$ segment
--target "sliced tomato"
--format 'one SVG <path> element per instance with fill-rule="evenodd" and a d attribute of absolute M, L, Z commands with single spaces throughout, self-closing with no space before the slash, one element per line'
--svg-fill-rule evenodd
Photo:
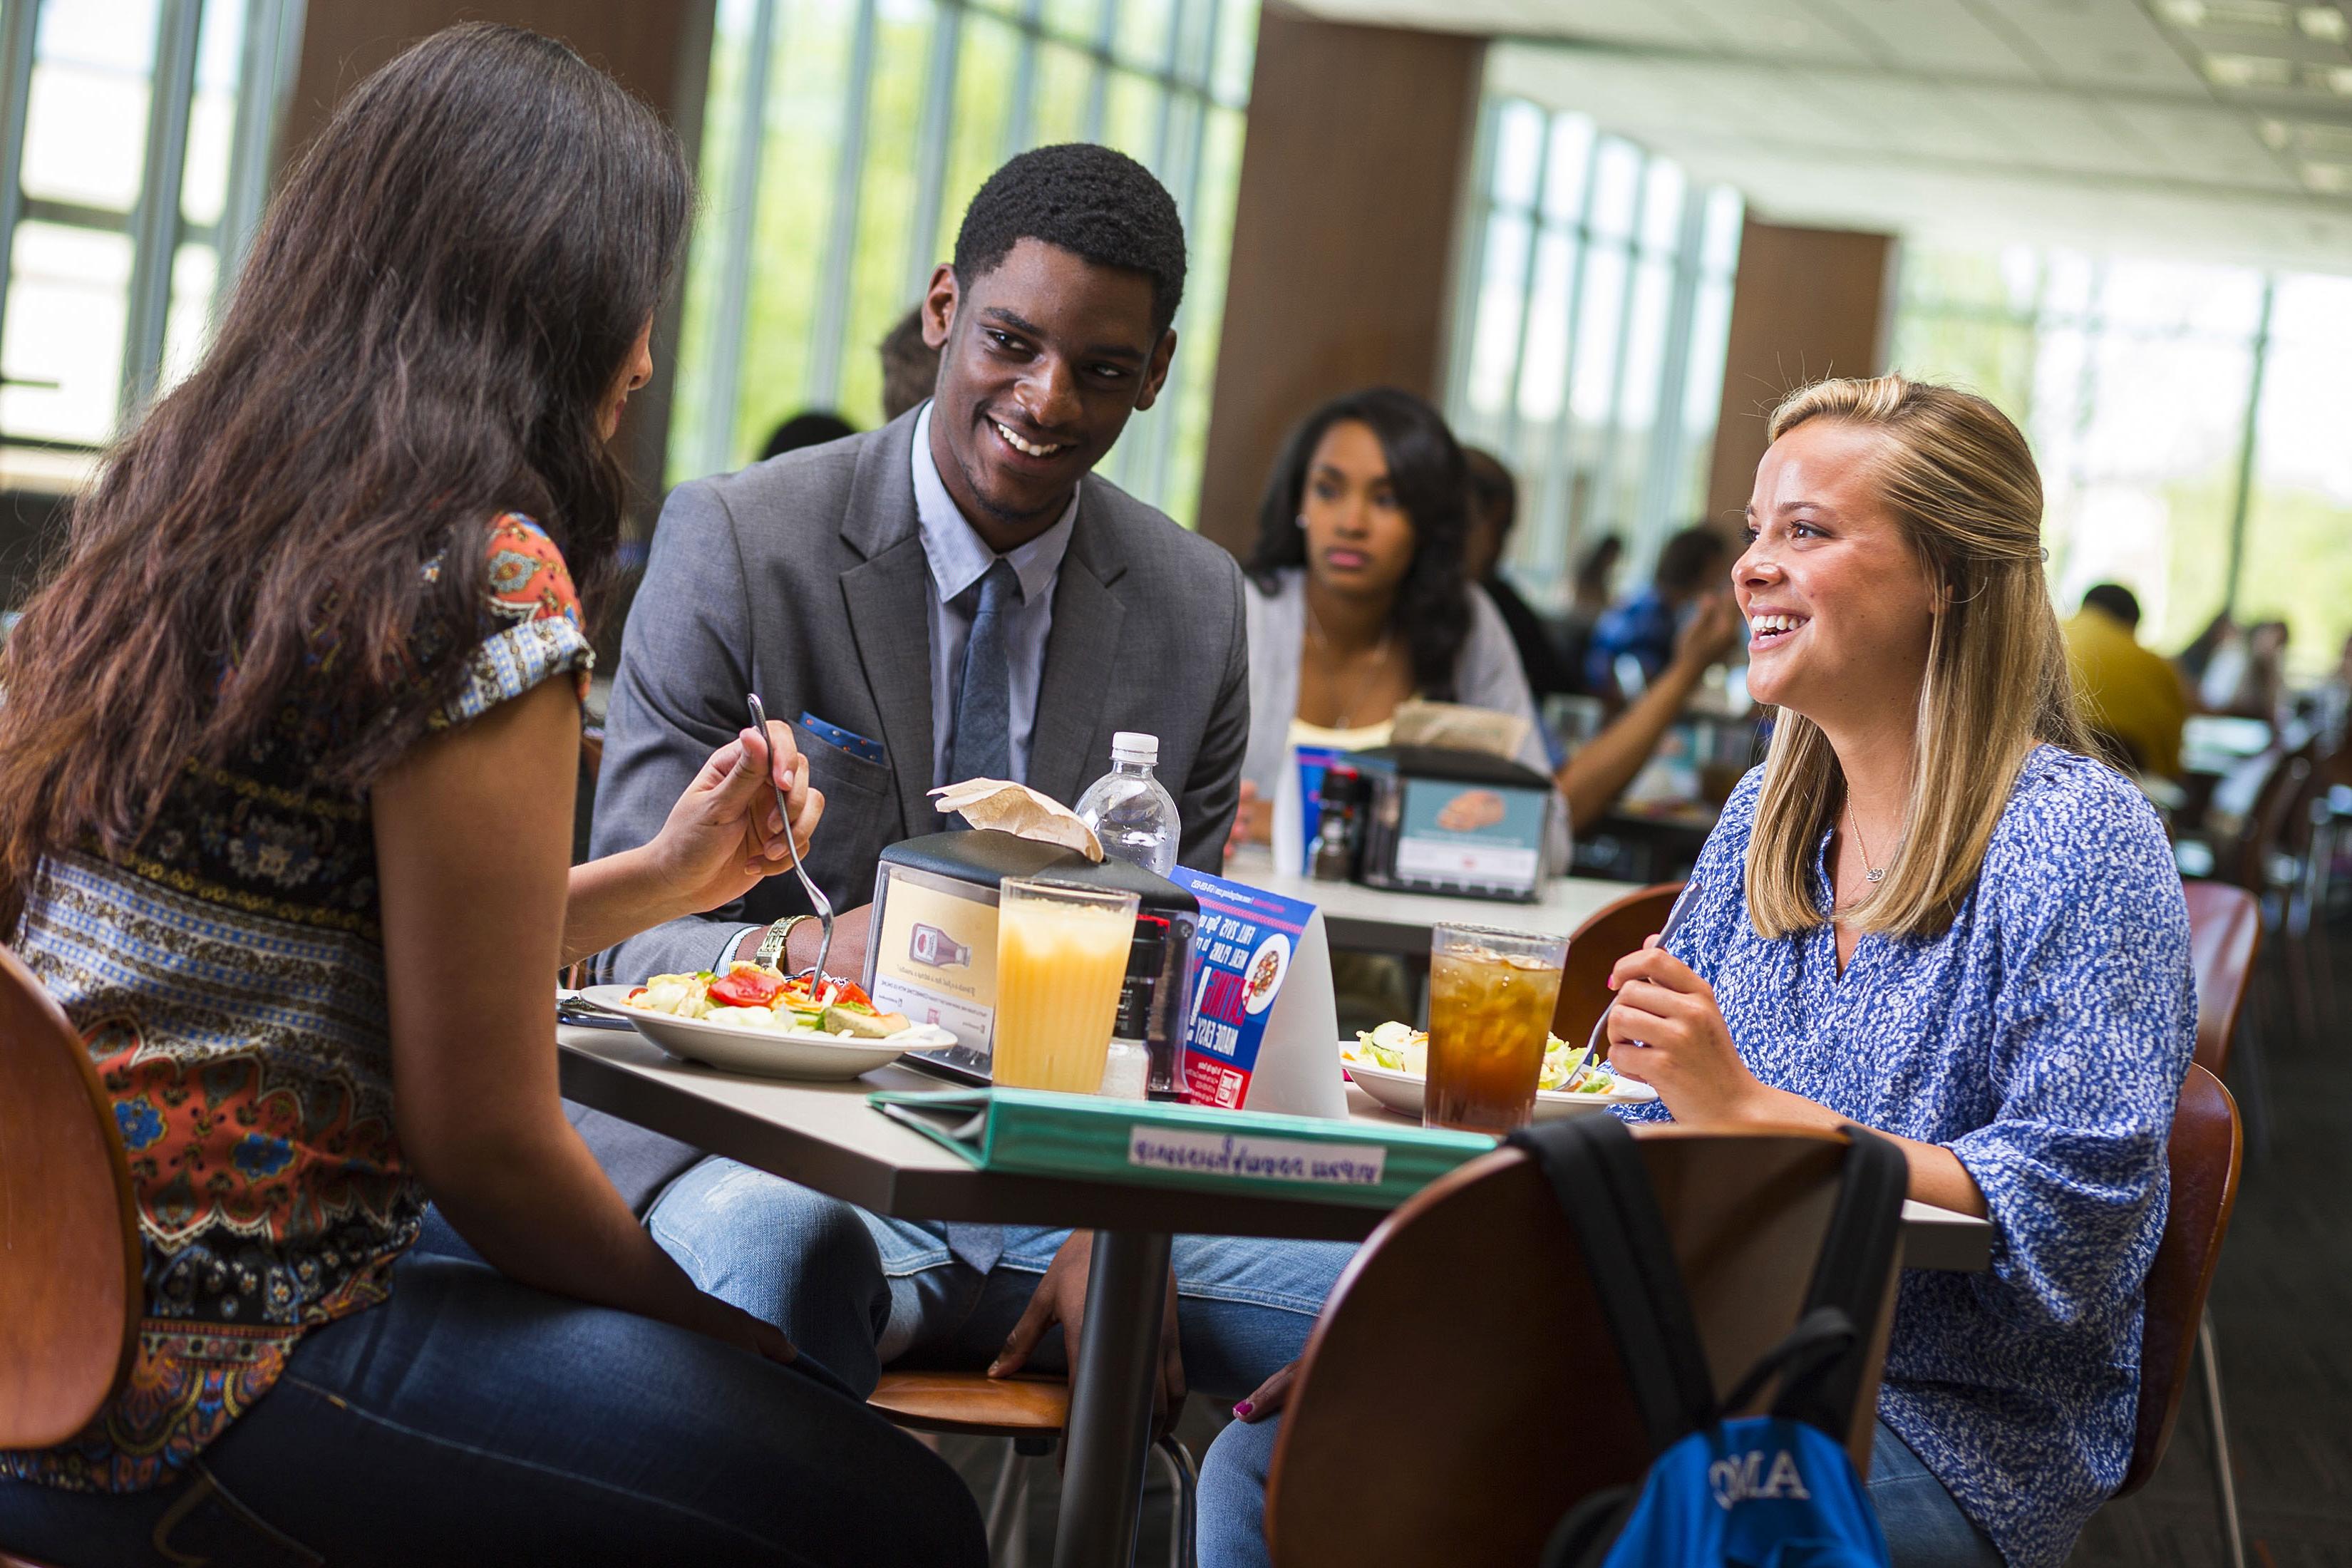
<path fill-rule="evenodd" d="M 741 965 L 709 985 L 708 994 L 710 1000 L 724 1005 L 741 1007 L 771 1007 L 786 989 L 786 982 L 752 965 Z"/>

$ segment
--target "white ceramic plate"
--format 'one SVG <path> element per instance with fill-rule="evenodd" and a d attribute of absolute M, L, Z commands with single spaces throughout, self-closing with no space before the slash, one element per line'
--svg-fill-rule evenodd
<path fill-rule="evenodd" d="M 1367 1064 L 1342 1061 L 1351 1079 L 1390 1110 L 1417 1120 L 1423 1116 L 1425 1080 L 1422 1076 Z M 1656 1091 L 1649 1086 L 1621 1077 L 1614 1090 L 1604 1093 L 1575 1093 L 1538 1090 L 1533 1113 L 1536 1121 L 1547 1121 L 1579 1114 L 1613 1105 L 1641 1103 L 1657 1100 Z"/>
<path fill-rule="evenodd" d="M 629 1007 L 625 1000 L 634 986 L 599 985 L 585 988 L 581 994 L 627 1017 L 646 1037 L 673 1057 L 725 1069 L 772 1077 L 837 1081 L 854 1079 L 910 1049 L 933 1049 L 953 1045 L 954 1037 L 943 1029 L 919 1026 L 887 1040 L 854 1040 L 809 1031 L 769 1029 L 716 1023 Z"/>

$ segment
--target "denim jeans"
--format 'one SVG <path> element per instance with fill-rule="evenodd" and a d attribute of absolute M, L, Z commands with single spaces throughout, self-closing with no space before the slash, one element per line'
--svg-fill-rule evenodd
<path fill-rule="evenodd" d="M 173 1484 L 138 1494 L 85 1494 L 0 1479 L 0 1546 L 56 1564 L 410 1564 L 422 1563 L 861 1564 L 881 1563 L 985 1564 L 985 1546 L 975 1504 L 955 1471 L 910 1438 L 817 1380 L 686 1330 L 530 1289 L 468 1258 L 413 1252 L 394 1266 L 391 1300 L 305 1335 L 279 1381 Z"/>
<path fill-rule="evenodd" d="M 1881 1422 L 1875 1427 L 1867 1491 L 1887 1542 L 1894 1568 L 2004 1568 L 2000 1552 L 1903 1441 Z M 1202 1568 L 1264 1568 L 1271 1563 L 1264 1531 L 1265 1493 L 1281 1419 L 1276 1417 L 1255 1424 L 1234 1422 L 1213 1442 L 1202 1468 L 1199 1495 L 1200 1526 L 1198 1561 Z"/>
<path fill-rule="evenodd" d="M 673 1182 L 646 1217 L 649 1229 L 700 1287 L 774 1323 L 860 1394 L 870 1393 L 885 1363 L 979 1370 L 994 1358 L 1068 1231 L 1006 1226 L 996 1265 L 984 1272 L 956 1257 L 943 1226 L 884 1217 L 731 1161 L 713 1157 Z M 1316 1315 L 1355 1247 L 1350 1245 L 1180 1235 L 1173 1243 L 1181 1350 L 1188 1385 L 1215 1398 L 1239 1399 L 1301 1352 Z M 1049 1331 L 1029 1362 L 1041 1372 L 1066 1370 L 1059 1327 Z"/>

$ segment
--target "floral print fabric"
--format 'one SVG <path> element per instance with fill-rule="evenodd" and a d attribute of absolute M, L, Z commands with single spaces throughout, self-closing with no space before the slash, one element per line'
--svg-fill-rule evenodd
<path fill-rule="evenodd" d="M 84 1036 L 128 1154 L 143 1246 L 144 1316 L 128 1384 L 79 1436 L 52 1450 L 0 1454 L 0 1473 L 83 1490 L 140 1490 L 165 1481 L 275 1384 L 301 1333 L 384 1299 L 391 1264 L 415 1238 L 425 1199 L 402 1156 L 394 1129 L 373 830 L 368 801 L 317 778 L 322 737 L 312 721 L 327 705 L 294 699 L 284 718 L 226 769 L 190 764 L 136 852 L 112 860 L 87 849 L 51 856 L 28 901 L 16 948 Z M 584 681 L 591 658 L 572 584 L 554 542 L 530 521 L 509 514 L 490 525 L 491 598 L 462 690 L 431 720 L 436 729 L 465 722 L 559 673 Z"/>
<path fill-rule="evenodd" d="M 2193 1052 L 2196 1010 L 2184 895 L 2160 825 L 2135 786 L 2104 764 L 2045 745 L 2026 759 L 1972 889 L 1944 935 L 1918 941 L 1864 934 L 1841 976 L 1830 925 L 1769 941 L 1748 921 L 1743 875 L 1762 768 L 1742 781 L 1701 855 L 1673 951 L 1712 985 L 1741 1058 L 1762 1082 L 1822 1103 L 1862 1125 L 1950 1148 L 1982 1191 L 1996 1231 L 1990 1271 L 1974 1275 L 1914 1270 L 1903 1274 L 1878 1412 L 2017 1568 L 2060 1564 L 2088 1516 L 2120 1481 L 2133 1447 L 2144 1283 L 2166 1214 L 2168 1140 L 2178 1091 Z M 1825 918 L 1829 908 L 1827 866 L 1817 851 L 1813 888 Z"/>

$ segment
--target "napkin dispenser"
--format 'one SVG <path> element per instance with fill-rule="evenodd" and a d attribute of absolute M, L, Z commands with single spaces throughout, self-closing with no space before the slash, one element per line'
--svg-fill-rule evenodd
<path fill-rule="evenodd" d="M 1370 887 L 1532 903 L 1538 899 L 1552 813 L 1561 807 L 1552 779 L 1515 761 L 1478 752 L 1422 746 L 1391 746 L 1357 753 L 1356 763 L 1367 793 L 1356 879 Z"/>
<path fill-rule="evenodd" d="M 956 830 L 906 840 L 882 850 L 877 875 L 863 984 L 877 1007 L 943 1027 L 957 1037 L 954 1047 L 909 1055 L 965 1081 L 987 1082 L 992 1050 L 1000 882 L 1007 875 L 1138 894 L 1137 932 L 1120 1016 L 1138 1014 L 1150 1054 L 1148 1088 L 1152 1098 L 1179 1099 L 1183 1091 L 1182 1053 L 1198 901 L 1191 892 L 1155 874 L 1113 858 L 1096 864 L 1076 851 L 993 830 Z"/>

